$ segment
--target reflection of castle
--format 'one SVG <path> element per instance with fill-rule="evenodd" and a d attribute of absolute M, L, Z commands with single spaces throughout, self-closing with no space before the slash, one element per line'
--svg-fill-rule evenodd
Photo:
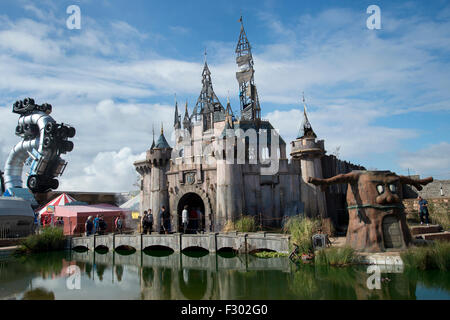
<path fill-rule="evenodd" d="M 344 206 L 346 188 L 341 186 L 332 187 L 325 193 L 315 186 L 306 182 L 308 177 L 327 177 L 361 168 L 325 154 L 324 141 L 318 140 L 308 120 L 305 107 L 303 124 L 297 139 L 291 142 L 291 159 L 286 156 L 286 143 L 277 133 L 271 132 L 272 126 L 269 121 L 261 119 L 261 110 L 257 90 L 255 85 L 252 52 L 242 24 L 239 39 L 236 49 L 236 60 L 239 70 L 236 75 L 240 90 L 239 94 L 241 116 L 234 115 L 229 100 L 225 109 L 213 90 L 210 70 L 206 61 L 202 73 L 202 89 L 192 114 L 189 115 L 187 103 L 183 120 L 176 104 L 174 125 L 176 140 L 174 148 L 170 147 L 162 130 L 159 138 L 147 152 L 145 160 L 138 161 L 134 164 L 141 177 L 141 212 L 151 208 L 155 216 L 163 205 L 170 210 L 173 230 L 179 231 L 179 217 L 184 206 L 200 208 L 203 213 L 205 231 L 221 231 L 227 220 L 238 218 L 242 214 L 253 215 L 262 219 L 263 226 L 279 227 L 283 218 L 303 212 L 307 215 L 331 218 L 335 225 L 346 223 Z M 240 149 L 245 163 L 240 162 Z M 159 231 L 159 218 L 156 226 Z"/>

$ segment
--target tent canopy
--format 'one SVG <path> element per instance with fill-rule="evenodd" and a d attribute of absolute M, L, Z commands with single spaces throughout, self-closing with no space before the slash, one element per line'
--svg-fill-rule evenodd
<path fill-rule="evenodd" d="M 38 212 L 40 215 L 47 212 L 47 208 L 50 206 L 63 206 L 67 204 L 68 203 L 76 201 L 73 197 L 70 196 L 65 193 L 62 193 L 61 195 L 55 198 L 39 209 L 38 208 Z"/>

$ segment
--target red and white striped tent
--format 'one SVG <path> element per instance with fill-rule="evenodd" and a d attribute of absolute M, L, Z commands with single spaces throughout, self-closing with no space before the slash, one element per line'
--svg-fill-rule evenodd
<path fill-rule="evenodd" d="M 66 205 L 66 204 L 77 200 L 70 196 L 65 193 L 62 193 L 62 194 L 49 202 L 46 205 L 39 209 L 38 210 L 39 215 L 40 215 L 47 212 L 47 208 L 50 206 L 61 206 Z"/>

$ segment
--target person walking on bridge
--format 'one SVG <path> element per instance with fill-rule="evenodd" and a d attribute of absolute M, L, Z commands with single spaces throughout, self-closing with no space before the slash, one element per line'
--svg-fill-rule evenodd
<path fill-rule="evenodd" d="M 150 209 L 148 209 L 148 222 L 149 234 L 153 233 L 152 232 L 153 224 L 153 217 L 152 210 Z"/>
<path fill-rule="evenodd" d="M 162 225 L 164 233 L 167 234 L 170 232 L 170 213 L 166 210 L 165 206 L 162 206 L 161 208 L 160 215 L 160 219 L 162 219 Z"/>
<path fill-rule="evenodd" d="M 185 205 L 183 210 L 182 213 L 182 219 L 183 233 L 186 233 L 186 230 L 189 222 L 188 217 L 188 207 L 189 206 Z"/>

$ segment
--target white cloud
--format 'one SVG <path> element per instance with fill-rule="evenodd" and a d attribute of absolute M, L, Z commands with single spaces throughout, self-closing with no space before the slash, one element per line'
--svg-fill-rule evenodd
<path fill-rule="evenodd" d="M 325 139 L 325 149 L 330 153 L 338 147 L 340 147 L 340 158 L 345 159 L 366 159 L 375 155 L 396 151 L 401 145 L 402 140 L 412 138 L 417 136 L 417 131 L 406 129 L 396 129 L 375 125 L 371 123 L 375 118 L 376 111 L 364 109 L 360 110 L 349 103 L 336 106 L 329 106 L 313 112 L 308 112 L 308 117 L 319 139 Z M 276 110 L 267 114 L 266 116 L 275 128 L 280 128 L 280 133 L 284 138 L 286 142 L 292 141 L 297 137 L 303 118 L 303 112 L 298 109 L 293 109 L 286 111 Z"/>
<path fill-rule="evenodd" d="M 402 152 L 398 161 L 400 166 L 404 169 L 409 169 L 413 172 L 422 176 L 440 176 L 446 179 L 450 179 L 450 143 L 446 142 L 441 142 L 439 143 L 430 145 L 414 152 Z"/>
<path fill-rule="evenodd" d="M 71 176 L 62 179 L 60 188 L 64 190 L 89 190 L 113 192 L 121 192 L 130 190 L 135 182 L 137 174 L 134 169 L 133 162 L 145 158 L 145 152 L 138 154 L 133 154 L 130 148 L 124 147 L 118 151 L 104 152 L 99 152 L 92 161 L 83 171 Z M 134 186 L 135 190 L 138 187 Z"/>

